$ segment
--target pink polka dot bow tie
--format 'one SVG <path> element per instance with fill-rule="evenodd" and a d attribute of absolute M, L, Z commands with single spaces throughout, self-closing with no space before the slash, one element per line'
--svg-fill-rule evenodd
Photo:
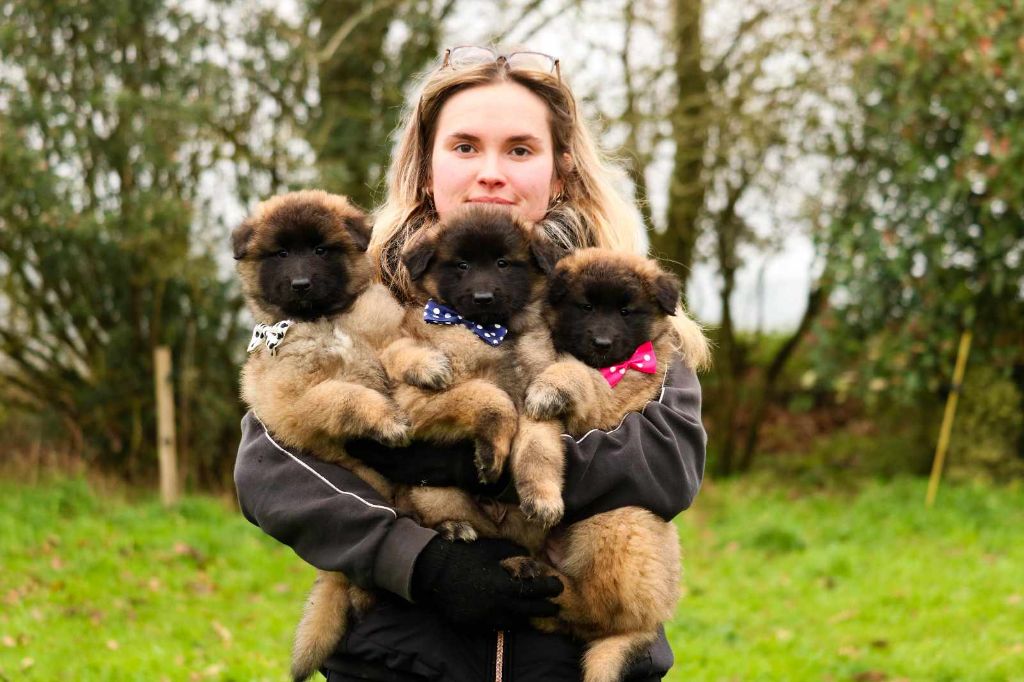
<path fill-rule="evenodd" d="M 656 373 L 656 358 L 652 342 L 647 341 L 636 349 L 633 355 L 626 362 L 599 370 L 611 387 L 615 387 L 625 375 L 628 368 L 645 373 L 652 374 Z"/>

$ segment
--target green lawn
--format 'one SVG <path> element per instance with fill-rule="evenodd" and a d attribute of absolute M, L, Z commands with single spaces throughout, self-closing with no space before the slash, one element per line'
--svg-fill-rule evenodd
<path fill-rule="evenodd" d="M 902 479 L 848 485 L 841 491 L 791 488 L 764 478 L 707 485 L 694 509 L 681 516 L 679 526 L 686 556 L 686 594 L 668 631 L 678 660 L 670 680 L 1024 680 L 1024 495 L 1020 488 L 943 487 L 935 510 L 923 509 L 924 481 Z M 285 680 L 290 634 L 314 571 L 263 535 L 220 500 L 193 498 L 168 514 L 149 498 L 129 503 L 119 494 L 93 492 L 83 481 L 62 480 L 30 488 L 0 480 L 0 680 L 161 680 Z"/>

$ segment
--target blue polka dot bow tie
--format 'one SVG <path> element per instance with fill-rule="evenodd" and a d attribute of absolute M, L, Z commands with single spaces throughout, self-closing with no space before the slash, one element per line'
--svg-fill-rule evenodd
<path fill-rule="evenodd" d="M 430 298 L 424 308 L 424 321 L 431 324 L 462 325 L 474 333 L 483 341 L 494 346 L 499 345 L 504 339 L 508 332 L 507 328 L 499 324 L 484 325 L 465 319 L 453 309 L 446 306 Z"/>
<path fill-rule="evenodd" d="M 269 350 L 271 355 L 275 355 L 278 347 L 284 339 L 288 329 L 293 323 L 291 320 L 282 320 L 273 325 L 269 325 L 261 323 L 255 325 L 247 350 L 250 353 L 254 352 L 263 342 Z"/>

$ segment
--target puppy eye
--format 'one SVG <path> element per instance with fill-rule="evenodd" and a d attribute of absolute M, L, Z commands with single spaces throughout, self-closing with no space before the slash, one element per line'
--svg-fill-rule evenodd
<path fill-rule="evenodd" d="M 323 246 L 318 246 L 314 249 L 314 253 L 319 256 L 324 256 L 327 252 L 327 248 Z"/>
<path fill-rule="evenodd" d="M 585 311 L 589 312 L 593 310 L 593 305 L 588 303 L 582 303 L 581 305 L 580 303 L 580 308 Z"/>
<path fill-rule="evenodd" d="M 287 258 L 289 254 L 288 255 L 288 251 L 284 250 L 282 250 L 277 253 L 278 257 L 283 258 Z"/>
<path fill-rule="evenodd" d="M 509 266 L 509 262 L 505 259 L 498 259 L 496 262 L 497 267 L 503 269 Z"/>
<path fill-rule="evenodd" d="M 624 308 L 620 309 L 620 314 L 625 317 L 625 316 L 629 316 L 630 312 L 627 308 Z"/>
<path fill-rule="evenodd" d="M 469 266 L 468 262 L 464 261 L 460 261 L 455 265 L 461 270 L 468 270 Z"/>

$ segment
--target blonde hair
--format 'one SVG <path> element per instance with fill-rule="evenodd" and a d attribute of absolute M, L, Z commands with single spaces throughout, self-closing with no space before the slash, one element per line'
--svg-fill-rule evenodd
<path fill-rule="evenodd" d="M 497 61 L 458 68 L 437 68 L 425 75 L 420 91 L 405 111 L 391 159 L 386 202 L 376 210 L 369 251 L 378 268 L 379 279 L 403 300 L 408 300 L 412 285 L 405 268 L 400 265 L 400 255 L 407 240 L 426 224 L 438 219 L 429 193 L 431 156 L 438 121 L 445 103 L 456 93 L 475 87 L 510 82 L 523 86 L 547 104 L 553 147 L 556 178 L 561 182 L 560 196 L 541 223 L 552 241 L 568 250 L 594 246 L 642 254 L 642 224 L 633 205 L 618 190 L 614 181 L 618 171 L 603 154 L 586 124 L 580 119 L 575 98 L 567 84 L 553 74 L 538 70 L 509 68 L 506 63 Z M 688 363 L 695 368 L 706 365 L 708 353 L 702 330 L 680 309 L 674 319 L 684 342 L 682 352 Z"/>

